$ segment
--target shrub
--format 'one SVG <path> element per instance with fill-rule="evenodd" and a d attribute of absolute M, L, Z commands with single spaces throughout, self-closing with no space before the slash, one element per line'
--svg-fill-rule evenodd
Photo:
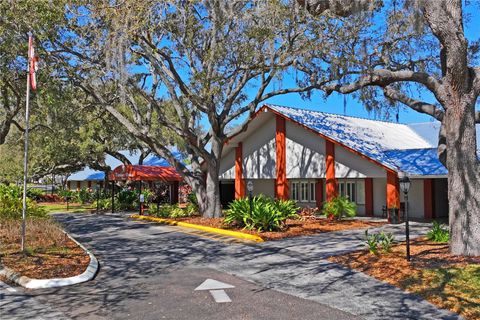
<path fill-rule="evenodd" d="M 169 217 L 169 213 L 161 204 L 160 206 L 157 204 L 150 204 L 148 210 L 149 215 L 154 216 L 161 218 L 167 218 Z"/>
<path fill-rule="evenodd" d="M 2 184 L 0 184 L 0 219 L 22 219 L 22 210 L 23 206 L 22 199 L 22 190 L 20 187 Z M 27 198 L 27 217 L 38 218 L 43 218 L 47 217 L 47 213 L 45 209 L 39 206 L 31 199 Z"/>
<path fill-rule="evenodd" d="M 378 234 L 369 234 L 367 229 L 365 232 L 366 240 L 366 244 L 370 253 L 377 255 L 379 246 L 380 245 L 384 253 L 388 253 L 392 251 L 391 250 L 394 240 L 394 237 L 392 233 L 386 233 L 382 231 Z"/>
<path fill-rule="evenodd" d="M 189 216 L 193 216 L 198 214 L 198 209 L 199 211 L 198 205 L 193 203 L 188 203 L 186 207 L 184 209 L 188 217 Z"/>
<path fill-rule="evenodd" d="M 378 234 L 368 234 L 368 230 L 365 231 L 366 240 L 366 244 L 370 253 L 373 254 L 377 255 L 378 253 L 378 244 L 380 239 Z"/>
<path fill-rule="evenodd" d="M 117 201 L 115 205 L 119 210 L 135 210 L 135 209 L 139 208 L 139 195 L 138 191 L 134 190 L 131 190 L 125 189 L 118 192 L 116 198 Z"/>
<path fill-rule="evenodd" d="M 85 188 L 82 188 L 77 194 L 78 201 L 82 204 L 88 203 L 92 202 L 95 198 L 95 197 L 94 193 Z"/>
<path fill-rule="evenodd" d="M 433 225 L 431 230 L 427 233 L 427 239 L 428 239 L 435 242 L 446 243 L 448 242 L 450 238 L 449 231 L 445 226 L 436 221 L 433 221 Z"/>
<path fill-rule="evenodd" d="M 352 217 L 356 216 L 356 204 L 348 199 L 347 197 L 339 196 L 332 199 L 324 204 L 322 213 L 329 218 L 332 219 L 334 218 L 338 220 L 341 220 L 343 216 Z"/>
<path fill-rule="evenodd" d="M 187 196 L 187 202 L 195 205 L 198 206 L 198 201 L 195 193 L 194 192 L 190 192 Z"/>
<path fill-rule="evenodd" d="M 391 248 L 393 244 L 394 240 L 394 237 L 392 233 L 386 233 L 383 231 L 382 231 L 379 236 L 382 249 L 383 252 L 387 253 L 391 252 Z"/>
<path fill-rule="evenodd" d="M 58 193 L 59 196 L 65 201 L 66 201 L 68 197 L 69 202 L 70 201 L 75 201 L 77 198 L 77 194 L 75 191 L 67 190 L 60 190 Z"/>
<path fill-rule="evenodd" d="M 100 198 L 98 201 L 98 208 L 101 210 L 110 210 L 112 206 L 112 203 L 111 198 Z M 93 204 L 93 208 L 96 209 L 97 207 L 97 202 L 96 200 Z"/>
<path fill-rule="evenodd" d="M 148 211 L 150 215 L 155 216 L 161 218 L 178 218 L 189 217 L 197 214 L 197 209 L 194 207 L 189 207 L 188 205 L 185 209 L 180 208 L 177 204 L 172 205 L 166 204 L 158 206 L 157 204 L 150 204 Z"/>
<path fill-rule="evenodd" d="M 298 208 L 293 200 L 276 200 L 262 196 L 257 196 L 252 199 L 252 210 L 250 210 L 250 202 L 248 198 L 238 199 L 232 202 L 226 212 L 224 223 L 231 225 L 232 224 L 249 229 L 255 229 L 258 231 L 275 231 L 283 228 L 286 220 L 290 218 L 297 218 L 298 216 L 297 212 Z"/>
<path fill-rule="evenodd" d="M 27 197 L 32 199 L 34 200 L 38 200 L 42 198 L 44 194 L 43 190 L 42 190 L 38 188 L 28 188 L 27 191 Z"/>

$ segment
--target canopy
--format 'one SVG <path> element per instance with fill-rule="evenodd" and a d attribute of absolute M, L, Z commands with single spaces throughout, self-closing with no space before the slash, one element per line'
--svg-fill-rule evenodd
<path fill-rule="evenodd" d="M 174 167 L 168 166 L 159 166 L 137 165 L 120 165 L 113 170 L 109 175 L 109 179 L 115 181 L 150 181 L 179 182 L 183 180 Z"/>

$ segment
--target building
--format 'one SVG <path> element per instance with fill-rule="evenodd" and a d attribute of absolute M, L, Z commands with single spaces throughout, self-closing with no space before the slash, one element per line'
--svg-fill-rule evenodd
<path fill-rule="evenodd" d="M 320 207 L 322 203 L 338 194 L 347 196 L 358 205 L 358 215 L 383 216 L 387 208 L 401 208 L 404 204 L 403 194 L 399 193 L 398 172 L 407 172 L 412 181 L 408 204 L 409 214 L 412 218 L 425 219 L 448 217 L 447 171 L 438 159 L 436 151 L 440 124 L 436 122 L 412 124 L 400 124 L 272 105 L 265 105 L 257 112 L 245 131 L 235 136 L 225 145 L 222 155 L 220 172 L 222 204 L 246 195 L 246 180 L 252 180 L 255 193 L 285 199 L 289 198 L 297 201 L 300 206 Z M 477 137 L 480 130 L 477 125 Z"/>
<path fill-rule="evenodd" d="M 105 173 L 101 171 L 97 171 L 87 167 L 84 169 L 74 173 L 67 179 L 67 188 L 70 190 L 80 190 L 84 188 L 91 188 L 98 184 L 102 187 L 105 180 Z M 151 154 L 145 158 L 142 164 L 148 166 L 170 166 L 170 164 L 164 159 L 152 154 Z M 119 151 L 134 165 L 138 165 L 140 156 L 140 151 Z M 107 154 L 105 158 L 105 162 L 112 170 L 124 164 L 121 161 Z M 178 159 L 183 159 L 180 153 L 176 152 L 175 155 Z"/>

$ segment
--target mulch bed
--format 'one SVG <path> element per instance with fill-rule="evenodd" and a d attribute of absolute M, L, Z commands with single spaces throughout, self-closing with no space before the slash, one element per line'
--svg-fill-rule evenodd
<path fill-rule="evenodd" d="M 5 266 L 25 276 L 36 279 L 63 278 L 79 275 L 85 271 L 90 261 L 89 256 L 74 242 L 68 239 L 62 248 L 47 250 L 43 252 L 37 252 L 24 254 L 20 252 L 12 253 L 5 255 L 1 257 L 1 263 Z"/>
<path fill-rule="evenodd" d="M 272 232 L 259 232 L 231 226 L 227 226 L 223 224 L 223 218 L 207 218 L 199 217 L 179 218 L 175 220 L 212 227 L 237 231 L 259 236 L 265 240 L 276 240 L 284 238 L 300 236 L 312 235 L 320 233 L 327 232 L 376 227 L 381 226 L 387 222 L 376 222 L 352 219 L 354 220 L 348 220 L 332 221 L 322 218 L 318 218 L 314 216 L 304 216 L 300 219 L 288 219 L 286 222 L 286 226 L 285 230 Z"/>
<path fill-rule="evenodd" d="M 470 296 L 466 296 L 454 288 L 447 288 L 449 279 L 448 268 L 457 268 L 462 270 L 470 266 L 480 266 L 480 257 L 472 257 L 456 256 L 449 253 L 448 244 L 431 242 L 423 238 L 411 241 L 411 262 L 407 261 L 405 257 L 406 248 L 404 243 L 394 246 L 391 253 L 381 253 L 377 256 L 366 251 L 357 251 L 337 256 L 330 257 L 328 260 L 352 269 L 363 272 L 373 277 L 408 291 L 422 295 L 426 299 L 442 308 L 448 309 L 461 314 L 469 319 L 480 319 L 480 292 L 474 294 L 473 301 Z M 435 273 L 445 276 L 444 283 L 437 287 Z"/>
<path fill-rule="evenodd" d="M 24 276 L 36 279 L 63 278 L 79 275 L 85 271 L 90 261 L 89 255 L 73 241 L 64 234 L 54 222 L 39 220 L 41 221 L 28 221 L 27 228 L 26 253 L 20 252 L 19 237 L 20 225 L 20 221 L 0 222 L 0 264 Z"/>

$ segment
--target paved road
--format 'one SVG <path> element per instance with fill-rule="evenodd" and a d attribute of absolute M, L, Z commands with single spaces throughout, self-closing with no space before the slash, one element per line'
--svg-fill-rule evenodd
<path fill-rule="evenodd" d="M 74 236 L 92 250 L 101 263 L 101 269 L 97 277 L 91 282 L 70 287 L 26 292 L 19 288 L 14 293 L 0 287 L 0 319 L 7 319 L 249 319 L 384 319 L 388 318 L 433 319 L 456 319 L 457 317 L 422 300 L 362 274 L 345 269 L 329 262 L 324 258 L 335 252 L 349 251 L 363 245 L 363 231 L 342 232 L 252 245 L 226 243 L 182 232 L 173 227 L 130 221 L 114 216 L 76 215 L 61 215 L 57 217 Z M 233 303 L 217 304 L 208 291 L 193 291 L 208 277 L 236 286 L 226 290 Z M 424 232 L 424 227 L 413 225 L 413 232 Z M 26 308 L 31 311 L 28 315 L 24 313 Z M 401 232 L 398 227 L 391 231 Z"/>

